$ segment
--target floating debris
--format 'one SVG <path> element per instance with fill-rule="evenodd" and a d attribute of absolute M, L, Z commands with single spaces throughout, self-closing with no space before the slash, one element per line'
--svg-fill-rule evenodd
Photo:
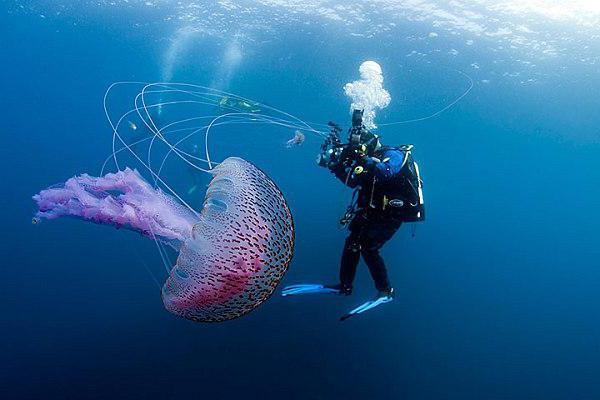
<path fill-rule="evenodd" d="M 293 137 L 289 140 L 286 143 L 286 147 L 289 148 L 302 145 L 305 140 L 305 136 L 301 131 L 297 130 L 296 130 Z"/>

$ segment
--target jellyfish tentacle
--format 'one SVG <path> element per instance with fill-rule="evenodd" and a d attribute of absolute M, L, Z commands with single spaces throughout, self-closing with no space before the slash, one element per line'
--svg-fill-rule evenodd
<path fill-rule="evenodd" d="M 323 137 L 327 133 L 316 129 L 308 123 L 284 111 L 235 94 L 199 85 L 172 83 L 119 82 L 110 86 L 105 94 L 104 103 L 105 113 L 113 131 L 112 151 L 111 155 L 117 169 L 121 166 L 117 156 L 126 151 L 149 172 L 155 186 L 163 187 L 191 210 L 189 204 L 162 177 L 164 167 L 170 156 L 175 155 L 192 169 L 208 173 L 216 164 L 211 158 L 208 141 L 211 131 L 218 127 L 237 124 L 261 124 L 279 126 L 291 129 L 302 129 L 311 134 Z M 216 116 L 204 115 L 184 118 L 164 124 L 160 124 L 153 110 L 163 110 L 169 107 L 184 107 L 205 106 L 216 106 L 228 112 Z M 120 85 L 138 86 L 133 101 L 133 108 L 113 120 L 108 108 L 108 96 Z M 148 140 L 128 142 L 120 131 L 127 117 L 135 114 L 150 135 Z M 183 142 L 202 132 L 204 133 L 205 159 L 185 151 L 182 147 Z M 266 112 L 240 112 L 233 104 L 243 101 L 262 109 Z M 161 156 L 160 163 L 156 164 L 154 148 L 160 142 L 166 146 L 166 153 Z M 142 155 L 131 147 L 141 142 L 147 144 L 146 161 L 142 161 Z M 212 118 L 209 124 L 189 128 L 185 125 L 208 118 Z M 234 102 L 222 102 L 223 96 L 227 96 Z M 185 135 L 181 139 L 171 136 L 180 133 Z M 106 166 L 106 160 L 102 168 L 103 173 Z M 207 164 L 207 168 L 198 163 Z M 165 96 L 173 97 L 165 100 Z M 122 146 L 117 149 L 117 143 Z"/>
<path fill-rule="evenodd" d="M 452 107 L 460 101 L 466 96 L 467 96 L 474 86 L 474 82 L 472 78 L 464 72 L 459 70 L 454 70 L 459 73 L 465 77 L 469 80 L 469 85 L 467 89 L 459 96 L 451 102 L 441 109 L 427 116 L 407 120 L 388 123 L 378 124 L 380 126 L 388 126 L 418 122 L 430 119 L 435 117 L 441 114 Z"/>
<path fill-rule="evenodd" d="M 151 227 L 150 228 L 151 237 L 156 246 L 163 265 L 168 275 L 170 272 L 171 266 L 168 264 L 165 256 L 163 253 L 164 249 L 161 246 Z"/>

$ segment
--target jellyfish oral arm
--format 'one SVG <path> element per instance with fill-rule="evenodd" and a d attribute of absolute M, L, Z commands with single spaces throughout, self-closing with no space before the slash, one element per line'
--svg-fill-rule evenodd
<path fill-rule="evenodd" d="M 100 177 L 93 177 L 85 174 L 71 178 L 61 185 L 57 185 L 41 191 L 32 198 L 37 202 L 39 210 L 36 214 L 37 218 L 53 219 L 65 216 L 70 216 L 102 224 L 111 225 L 118 228 L 122 227 L 139 232 L 144 235 L 175 247 L 190 237 L 193 225 L 197 221 L 197 217 L 164 192 L 154 188 L 139 175 L 136 170 L 127 169 Z"/>

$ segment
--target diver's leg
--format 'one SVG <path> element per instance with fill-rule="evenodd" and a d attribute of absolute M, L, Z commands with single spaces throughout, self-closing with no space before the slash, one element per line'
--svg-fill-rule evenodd
<path fill-rule="evenodd" d="M 340 269 L 340 276 L 341 290 L 345 292 L 351 292 L 353 283 L 360 258 L 360 246 L 355 239 L 354 240 L 351 234 L 345 241 L 344 249 L 342 255 Z"/>
<path fill-rule="evenodd" d="M 350 233 L 346 239 L 341 259 L 340 270 L 340 281 L 342 293 L 349 294 L 351 293 L 354 279 L 356 274 L 357 267 L 360 260 L 360 239 L 363 228 L 364 219 L 358 214 L 351 222 L 349 227 Z"/>
<path fill-rule="evenodd" d="M 384 260 L 379 253 L 379 249 L 370 249 L 364 249 L 362 252 L 363 257 L 368 267 L 375 285 L 376 289 L 381 292 L 389 292 L 391 288 L 387 271 Z"/>
<path fill-rule="evenodd" d="M 368 267 L 376 288 L 378 291 L 387 293 L 391 292 L 391 286 L 384 261 L 380 254 L 380 249 L 395 233 L 401 225 L 401 222 L 396 220 L 390 220 L 385 222 L 369 224 L 365 231 L 364 237 L 361 244 L 362 249 L 361 252 L 364 260 Z"/>

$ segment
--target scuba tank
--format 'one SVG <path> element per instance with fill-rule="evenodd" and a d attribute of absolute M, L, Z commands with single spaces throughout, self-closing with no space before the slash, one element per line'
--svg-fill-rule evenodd
<path fill-rule="evenodd" d="M 411 152 L 413 145 L 403 145 L 396 147 L 387 147 L 386 150 L 395 150 L 403 152 L 404 158 L 400 171 L 386 186 L 393 188 L 392 193 L 383 193 L 382 209 L 398 212 L 401 216 L 404 222 L 419 222 L 425 220 L 425 211 L 423 193 L 423 185 L 418 164 L 413 158 Z"/>

